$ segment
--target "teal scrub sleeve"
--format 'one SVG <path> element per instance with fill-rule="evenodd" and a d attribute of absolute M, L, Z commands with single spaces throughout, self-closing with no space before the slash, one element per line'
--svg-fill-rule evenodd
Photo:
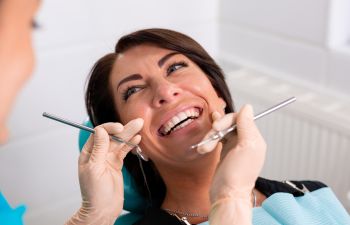
<path fill-rule="evenodd" d="M 23 225 L 23 216 L 25 212 L 26 208 L 24 205 L 22 205 L 14 209 L 12 209 L 1 192 L 0 193 L 0 224 L 3 225 Z"/>

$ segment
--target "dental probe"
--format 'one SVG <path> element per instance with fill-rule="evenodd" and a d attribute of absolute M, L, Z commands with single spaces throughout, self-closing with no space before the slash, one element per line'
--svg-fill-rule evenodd
<path fill-rule="evenodd" d="M 70 121 L 66 119 L 61 118 L 52 114 L 50 114 L 46 112 L 45 112 L 41 115 L 48 118 L 74 127 L 87 131 L 91 133 L 95 133 L 95 130 L 91 128 L 80 124 L 75 122 Z M 111 139 L 117 142 L 126 144 L 134 148 L 137 148 L 138 151 L 139 147 L 139 146 L 134 144 L 130 142 L 128 142 L 119 137 L 111 135 L 108 135 L 112 138 Z"/>
<path fill-rule="evenodd" d="M 218 139 L 219 140 L 223 138 L 226 134 L 235 130 L 237 126 L 234 123 L 234 125 L 228 128 L 221 131 L 219 131 L 213 134 L 206 139 L 196 144 L 191 146 L 191 149 L 193 149 Z M 256 120 L 262 117 L 291 103 L 295 101 L 297 99 L 294 97 L 292 97 L 280 103 L 265 110 L 258 114 L 254 117 L 254 120 Z"/>

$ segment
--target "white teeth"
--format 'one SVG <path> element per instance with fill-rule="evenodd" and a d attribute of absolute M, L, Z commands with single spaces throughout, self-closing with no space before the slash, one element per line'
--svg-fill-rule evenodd
<path fill-rule="evenodd" d="M 179 117 L 180 121 L 181 121 L 187 118 L 187 116 L 185 112 L 180 112 L 177 116 Z"/>
<path fill-rule="evenodd" d="M 199 112 L 198 109 L 194 108 L 190 108 L 192 109 L 189 109 L 179 113 L 173 117 L 166 123 L 163 126 L 164 128 L 162 133 L 168 133 L 175 125 L 189 117 L 197 117 L 199 116 Z M 184 127 L 193 121 L 193 119 L 188 119 L 187 121 L 174 128 L 173 132 L 174 131 L 180 128 Z"/>
<path fill-rule="evenodd" d="M 179 121 L 180 123 L 180 119 L 178 122 L 174 123 L 173 121 L 169 121 L 166 126 L 166 129 L 164 130 L 168 130 L 165 132 L 168 132 L 174 125 L 175 127 L 175 123 L 176 125 Z"/>
<path fill-rule="evenodd" d="M 176 123 L 177 125 L 181 120 L 178 116 L 174 116 L 171 120 L 170 124 L 171 123 L 173 123 L 173 127 Z"/>
<path fill-rule="evenodd" d="M 186 117 L 191 117 L 192 115 L 192 114 L 191 110 L 187 110 L 184 112 L 186 115 Z"/>
<path fill-rule="evenodd" d="M 189 124 L 194 120 L 192 119 L 188 119 L 188 120 L 176 127 L 175 127 L 173 131 L 177 130 L 188 125 Z"/>

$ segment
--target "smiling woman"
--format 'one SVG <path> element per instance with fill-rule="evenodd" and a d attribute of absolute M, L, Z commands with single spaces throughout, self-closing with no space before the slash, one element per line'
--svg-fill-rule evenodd
<path fill-rule="evenodd" d="M 141 145 L 147 155 L 153 156 L 151 161 L 144 164 L 146 174 L 154 202 L 160 205 L 165 195 L 165 186 L 155 166 L 157 159 L 163 157 L 170 161 L 176 160 L 183 162 L 193 158 L 194 152 L 186 151 L 191 145 L 199 142 L 211 127 L 209 114 L 215 110 L 222 110 L 225 104 L 225 113 L 230 113 L 234 111 L 232 100 L 221 69 L 199 44 L 189 37 L 177 32 L 163 29 L 146 29 L 122 37 L 116 45 L 115 53 L 109 54 L 100 59 L 95 65 L 90 76 L 86 94 L 86 104 L 90 118 L 95 126 L 107 122 L 118 122 L 125 123 L 134 118 L 141 117 L 145 119 Z M 148 197 L 148 193 L 135 155 L 128 154 L 123 163 L 136 180 L 141 193 Z M 206 123 L 189 124 L 187 117 L 195 117 L 200 114 Z M 214 106 L 212 99 L 219 100 L 218 95 L 225 101 L 218 106 Z M 188 125 L 188 129 L 179 129 L 183 125 Z M 206 116 L 202 116 L 203 107 L 208 107 L 204 112 Z M 165 150 L 159 149 L 160 144 Z M 172 146 L 177 146 L 176 152 Z M 175 135 L 177 130 L 180 135 Z M 178 149 L 184 149 L 181 153 Z"/>
<path fill-rule="evenodd" d="M 162 29 L 147 29 L 132 33 L 121 38 L 117 44 L 114 52 L 103 57 L 95 64 L 89 77 L 86 94 L 86 105 L 88 113 L 96 131 L 84 147 L 79 160 L 79 174 L 83 203 L 81 208 L 68 224 L 113 224 L 121 212 L 123 204 L 123 178 L 121 174 L 123 164 L 136 182 L 138 190 L 150 202 L 145 204 L 146 210 L 140 209 L 143 215 L 132 222 L 122 224 L 148 225 L 167 224 L 208 224 L 208 219 L 211 225 L 240 224 L 310 224 L 320 219 L 320 211 L 325 218 L 320 224 L 331 224 L 335 221 L 340 224 L 350 224 L 350 218 L 339 202 L 323 183 L 312 181 L 290 181 L 282 182 L 272 181 L 258 177 L 264 164 L 266 145 L 254 122 L 252 106 L 245 106 L 235 114 L 231 97 L 221 69 L 202 47 L 190 37 L 174 31 Z M 192 145 L 198 143 L 214 132 L 230 127 L 234 122 L 237 126 L 236 133 L 228 135 L 220 142 L 216 141 L 204 147 L 191 149 Z M 110 142 L 107 133 L 118 136 L 140 146 L 143 151 L 128 155 L 130 147 Z M 140 167 L 137 154 L 148 160 L 142 162 Z M 296 197 L 303 197 L 302 201 L 296 201 Z"/>
<path fill-rule="evenodd" d="M 203 71 L 210 81 L 214 88 L 227 103 L 227 107 L 225 109 L 225 113 L 233 112 L 233 106 L 231 96 L 225 82 L 223 73 L 221 69 L 203 48 L 199 44 L 189 37 L 183 34 L 173 31 L 162 29 L 146 29 L 122 37 L 117 44 L 115 49 L 115 53 L 108 54 L 100 59 L 95 65 L 90 76 L 86 94 L 86 105 L 89 113 L 94 124 L 100 124 L 107 121 L 120 121 L 119 116 L 116 111 L 114 112 L 110 111 L 110 104 L 103 104 L 103 102 L 110 103 L 113 96 L 110 87 L 109 80 L 112 69 L 117 57 L 122 58 L 125 52 L 133 47 L 147 45 L 169 50 L 172 52 L 157 60 L 157 66 L 161 67 L 168 59 L 177 54 L 181 54 L 194 63 Z M 186 66 L 184 62 L 178 62 L 167 69 L 168 74 L 182 67 Z M 119 83 L 119 85 L 130 80 L 138 80 L 143 79 L 141 75 L 136 73 Z M 108 110 L 102 110 L 98 107 L 108 107 Z M 98 93 L 98 96 L 93 96 L 93 93 Z M 108 113 L 109 115 L 101 115 L 101 113 Z M 100 94 L 105 94 L 102 98 Z M 99 121 L 100 118 L 104 121 Z M 144 60 L 142 61 L 146 64 Z"/>

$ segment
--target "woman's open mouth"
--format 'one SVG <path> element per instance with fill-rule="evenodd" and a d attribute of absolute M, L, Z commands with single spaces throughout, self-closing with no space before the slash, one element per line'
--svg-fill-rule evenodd
<path fill-rule="evenodd" d="M 158 130 L 159 135 L 162 136 L 166 136 L 171 134 L 171 133 L 183 128 L 187 126 L 193 122 L 195 120 L 199 118 L 202 113 L 203 109 L 197 107 L 193 107 L 180 112 L 171 118 L 161 126 Z"/>

